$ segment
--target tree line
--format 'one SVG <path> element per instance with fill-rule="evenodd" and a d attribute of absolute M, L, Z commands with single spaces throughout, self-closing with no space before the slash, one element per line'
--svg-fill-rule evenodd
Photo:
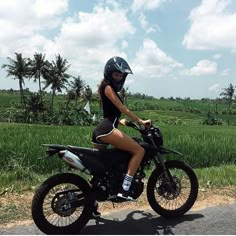
<path fill-rule="evenodd" d="M 45 90 L 50 87 L 52 96 L 51 99 L 50 109 L 53 110 L 54 100 L 55 96 L 57 92 L 61 93 L 64 88 L 67 93 L 67 106 L 71 102 L 69 101 L 74 100 L 77 105 L 79 98 L 83 97 L 87 99 L 87 100 L 91 100 L 92 96 L 96 98 L 98 97 L 97 93 L 93 94 L 90 86 L 85 83 L 81 78 L 81 76 L 74 77 L 68 73 L 70 65 L 66 59 L 62 58 L 60 54 L 56 55 L 55 59 L 51 63 L 46 59 L 46 55 L 41 53 L 35 53 L 32 58 L 24 58 L 21 53 L 15 53 L 15 59 L 7 57 L 9 64 L 3 64 L 2 67 L 6 69 L 7 73 L 7 77 L 11 77 L 16 80 L 18 80 L 19 85 L 19 89 L 21 97 L 21 102 L 26 111 L 27 105 L 26 98 L 24 92 L 25 79 L 33 79 L 34 82 L 38 82 L 39 90 L 38 94 L 32 94 L 28 103 L 35 102 L 39 107 L 43 105 L 43 95 L 45 94 Z M 228 103 L 228 109 L 230 110 L 234 101 L 236 99 L 235 90 L 236 86 L 230 83 L 229 87 L 221 89 L 224 91 L 220 94 L 221 99 Z M 128 97 L 136 98 L 141 99 L 155 99 L 154 97 L 139 93 L 132 93 L 128 91 L 128 88 L 123 88 L 120 94 L 124 101 Z M 182 100 L 184 99 L 171 97 L 167 100 Z M 73 77 L 73 82 L 68 80 Z M 165 99 L 164 97 L 160 97 L 161 100 Z M 191 100 L 189 97 L 184 100 Z M 207 99 L 202 99 L 202 101 L 209 100 Z M 220 100 L 220 97 L 215 100 Z"/>
<path fill-rule="evenodd" d="M 79 75 L 76 77 L 74 77 L 68 73 L 70 65 L 66 59 L 62 58 L 60 54 L 56 55 L 55 59 L 51 63 L 46 59 L 46 55 L 41 53 L 35 53 L 32 59 L 30 58 L 23 58 L 22 53 L 15 53 L 15 59 L 8 57 L 9 64 L 3 64 L 1 68 L 5 68 L 7 72 L 7 77 L 10 77 L 18 81 L 21 100 L 21 103 L 26 110 L 27 104 L 24 87 L 25 83 L 25 79 L 33 79 L 34 82 L 38 82 L 39 89 L 38 94 L 31 95 L 31 100 L 37 99 L 39 103 L 43 104 L 43 95 L 45 94 L 45 90 L 50 87 L 52 94 L 50 108 L 53 111 L 54 99 L 57 92 L 61 93 L 64 88 L 67 92 L 68 100 L 74 99 L 77 104 L 79 98 L 82 96 L 89 100 L 91 99 L 92 95 L 92 91 L 89 85 L 86 85 Z M 74 79 L 73 81 L 69 81 L 70 77 Z"/>

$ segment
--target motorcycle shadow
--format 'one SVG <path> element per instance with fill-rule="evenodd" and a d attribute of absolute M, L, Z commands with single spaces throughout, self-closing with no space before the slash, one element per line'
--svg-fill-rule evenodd
<path fill-rule="evenodd" d="M 106 235 L 149 235 L 158 234 L 171 235 L 175 234 L 174 231 L 175 227 L 179 224 L 188 221 L 192 221 L 196 219 L 204 217 L 202 214 L 192 214 L 192 213 L 184 215 L 184 216 L 172 219 L 166 219 L 158 215 L 154 215 L 148 212 L 137 210 L 131 212 L 127 214 L 125 219 L 122 219 L 124 214 L 113 217 L 100 218 L 89 221 L 87 225 L 80 233 L 84 235 L 90 234 L 90 235 L 94 234 L 99 235 L 99 234 Z"/>

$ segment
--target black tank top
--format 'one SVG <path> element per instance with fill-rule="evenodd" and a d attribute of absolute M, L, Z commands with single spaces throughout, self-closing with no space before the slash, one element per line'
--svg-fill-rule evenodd
<path fill-rule="evenodd" d="M 123 104 L 123 102 L 119 95 L 118 94 L 109 82 L 110 81 L 106 81 L 103 85 L 101 89 L 101 98 L 103 113 L 103 117 L 106 118 L 113 118 L 117 117 L 119 119 L 121 115 L 121 114 L 120 110 L 115 106 L 105 94 L 105 92 L 104 92 L 107 85 L 110 85 L 113 89 L 117 96 L 120 100 Z"/>

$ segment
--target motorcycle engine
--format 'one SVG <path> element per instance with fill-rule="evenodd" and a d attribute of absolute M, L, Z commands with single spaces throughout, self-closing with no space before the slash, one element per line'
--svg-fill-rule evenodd
<path fill-rule="evenodd" d="M 97 201 L 104 201 L 110 198 L 113 202 L 122 202 L 120 198 L 116 198 L 116 196 L 123 181 L 125 174 L 118 173 L 114 172 L 113 172 L 111 176 L 93 177 L 90 183 L 92 185 L 93 191 L 96 196 Z M 144 183 L 142 182 L 140 177 L 136 177 L 135 179 L 134 177 L 132 184 L 130 188 L 131 195 L 133 199 L 137 199 L 142 193 L 144 188 Z"/>

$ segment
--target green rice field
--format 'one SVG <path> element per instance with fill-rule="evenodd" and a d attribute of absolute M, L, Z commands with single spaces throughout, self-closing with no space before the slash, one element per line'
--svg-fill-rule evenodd
<path fill-rule="evenodd" d="M 36 172 L 46 172 L 51 171 L 56 168 L 62 168 L 62 163 L 58 158 L 53 158 L 47 162 L 38 160 L 39 157 L 44 155 L 44 149 L 40 144 L 49 143 L 53 143 L 69 145 L 75 145 L 85 147 L 91 147 L 91 135 L 94 127 L 58 126 L 53 126 L 18 124 L 14 124 L 0 123 L 0 151 L 1 155 L 0 162 L 0 168 L 6 170 L 14 169 L 14 165 L 18 165 L 26 167 Z M 185 125 L 168 125 L 164 124 L 160 127 L 164 136 L 164 140 L 165 146 L 180 151 L 185 155 L 183 159 L 195 168 L 213 166 L 229 163 L 235 163 L 236 159 L 236 138 L 235 140 L 236 131 L 234 126 L 222 126 L 214 127 L 210 126 L 194 125 L 189 126 Z M 124 131 L 131 136 L 139 136 L 138 132 L 127 127 L 121 127 L 123 131 Z"/>
<path fill-rule="evenodd" d="M 210 179 L 219 178 L 214 181 L 220 184 L 231 184 L 236 185 L 234 176 L 236 175 L 236 116 L 230 115 L 222 114 L 223 110 L 227 109 L 227 104 L 219 104 L 218 107 L 219 114 L 217 116 L 225 121 L 229 120 L 229 125 L 225 122 L 220 126 L 214 126 L 202 125 L 202 121 L 207 118 L 207 111 L 214 111 L 215 107 L 215 103 L 207 103 L 192 101 L 180 101 L 128 99 L 128 105 L 135 107 L 137 103 L 144 108 L 133 112 L 143 119 L 152 119 L 154 125 L 160 128 L 164 137 L 164 146 L 168 148 L 174 149 L 184 154 L 184 157 L 174 156 L 167 156 L 168 159 L 180 158 L 197 170 L 198 176 Z M 0 123 L 0 176 L 2 180 L 0 185 L 0 189 L 10 185 L 17 181 L 17 183 L 30 181 L 31 184 L 40 182 L 43 176 L 48 176 L 55 172 L 68 171 L 67 165 L 55 156 L 45 160 L 39 160 L 39 157 L 45 156 L 45 149 L 40 145 L 47 143 L 70 145 L 74 145 L 84 147 L 92 147 L 91 141 L 91 137 L 94 126 L 65 126 L 45 125 L 6 123 Z M 14 104 L 19 102 L 19 95 L 11 94 L 1 94 L 0 105 L 0 110 L 8 109 Z M 138 132 L 130 128 L 120 126 L 121 130 L 133 137 L 140 136 Z M 179 108 L 190 107 L 200 109 L 201 112 L 188 112 Z M 98 101 L 93 101 L 91 105 L 91 111 L 98 111 L 99 107 Z M 57 96 L 54 103 L 58 105 L 66 99 L 62 96 Z M 145 110 L 146 104 L 157 105 L 159 109 Z M 37 181 L 38 176 L 40 176 L 40 180 Z M 50 99 L 49 94 L 46 99 Z"/>

